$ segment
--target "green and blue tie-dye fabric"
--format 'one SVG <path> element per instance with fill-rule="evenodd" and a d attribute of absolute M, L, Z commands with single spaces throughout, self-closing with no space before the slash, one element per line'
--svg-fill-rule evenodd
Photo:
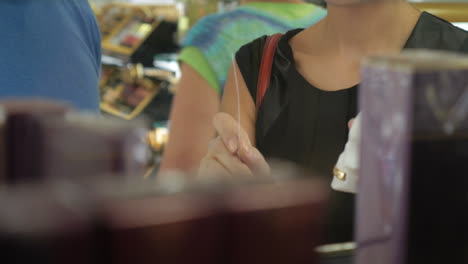
<path fill-rule="evenodd" d="M 183 42 L 183 46 L 187 48 L 197 48 L 205 58 L 204 68 L 208 64 L 215 76 L 217 84 L 215 88 L 221 93 L 232 61 L 233 55 L 241 46 L 263 35 L 269 35 L 280 32 L 285 32 L 291 29 L 308 27 L 322 19 L 326 14 L 326 10 L 311 4 L 273 3 L 252 3 L 242 6 L 232 11 L 219 14 L 210 15 L 202 19 L 190 29 Z M 181 61 L 186 62 L 193 67 L 199 72 L 206 72 L 206 69 L 197 69 L 198 66 L 196 62 L 189 62 L 190 58 L 182 55 Z"/>

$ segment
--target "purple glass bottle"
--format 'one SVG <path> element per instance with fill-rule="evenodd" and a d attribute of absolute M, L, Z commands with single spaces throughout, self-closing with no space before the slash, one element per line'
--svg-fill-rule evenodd
<path fill-rule="evenodd" d="M 357 200 L 357 238 L 358 248 L 356 256 L 356 264 L 377 263 L 383 264 L 430 263 L 468 263 L 468 150 L 468 57 L 450 53 L 430 51 L 409 51 L 400 55 L 368 58 L 363 64 L 360 97 L 362 111 L 361 176 Z"/>

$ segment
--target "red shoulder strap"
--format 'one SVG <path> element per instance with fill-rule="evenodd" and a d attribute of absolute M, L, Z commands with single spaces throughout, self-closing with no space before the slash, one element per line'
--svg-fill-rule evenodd
<path fill-rule="evenodd" d="M 278 33 L 267 38 L 263 51 L 258 78 L 256 100 L 256 107 L 257 112 L 263 100 L 263 98 L 270 84 L 271 73 L 273 61 L 277 45 L 279 41 L 283 34 Z"/>

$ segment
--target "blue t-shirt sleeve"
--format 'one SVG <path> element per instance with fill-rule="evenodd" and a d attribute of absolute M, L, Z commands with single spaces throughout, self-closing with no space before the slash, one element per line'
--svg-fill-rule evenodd
<path fill-rule="evenodd" d="M 98 87 L 101 59 L 101 50 L 100 35 L 94 14 L 87 0 L 1 0 L 0 5 L 0 16 L 3 20 L 0 24 L 0 31 L 2 35 L 0 42 L 0 97 L 39 97 L 64 101 L 81 110 L 94 111 L 99 111 L 99 94 Z"/>
<path fill-rule="evenodd" d="M 88 40 L 88 44 L 91 48 L 93 52 L 94 58 L 96 62 L 96 69 L 98 74 L 100 74 L 101 66 L 102 51 L 101 44 L 101 35 L 97 21 L 93 11 L 90 5 L 87 0 L 78 0 L 78 3 L 76 3 L 76 8 L 81 10 L 78 14 L 82 16 L 83 24 L 83 31 L 84 29 L 83 35 L 87 34 Z"/>

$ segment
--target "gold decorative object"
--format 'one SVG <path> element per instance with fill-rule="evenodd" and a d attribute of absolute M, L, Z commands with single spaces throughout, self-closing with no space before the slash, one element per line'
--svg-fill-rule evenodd
<path fill-rule="evenodd" d="M 333 171 L 335 177 L 342 181 L 345 181 L 346 180 L 346 176 L 347 176 L 346 172 L 343 171 L 335 167 Z"/>
<path fill-rule="evenodd" d="M 147 134 L 147 140 L 148 144 L 152 147 L 153 150 L 158 151 L 162 151 L 162 150 L 167 142 L 169 133 L 167 128 L 155 128 Z"/>

